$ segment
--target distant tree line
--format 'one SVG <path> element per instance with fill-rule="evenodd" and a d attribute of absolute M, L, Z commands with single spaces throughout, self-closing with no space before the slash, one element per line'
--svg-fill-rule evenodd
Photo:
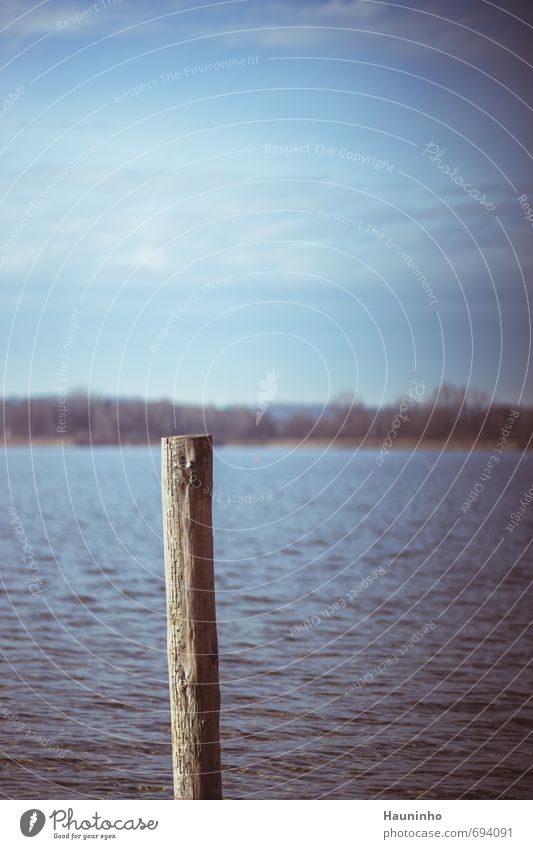
<path fill-rule="evenodd" d="M 6 440 L 61 439 L 80 444 L 143 444 L 159 440 L 162 436 L 180 433 L 210 432 L 218 443 L 305 439 L 384 440 L 391 431 L 393 422 L 400 423 L 394 435 L 394 440 L 440 440 L 497 442 L 510 414 L 510 407 L 500 404 L 490 404 L 485 394 L 443 385 L 430 396 L 422 398 L 406 397 L 378 409 L 340 399 L 329 405 L 320 413 L 305 406 L 284 409 L 283 416 L 273 404 L 256 424 L 256 409 L 244 406 L 221 408 L 175 404 L 165 400 L 148 402 L 134 399 L 114 399 L 73 394 L 65 401 L 66 410 L 60 420 L 58 399 L 49 397 L 34 397 L 29 399 L 9 398 L 3 401 L 3 433 Z M 527 444 L 533 431 L 533 408 L 521 408 L 511 427 L 509 440 L 520 447 Z"/>

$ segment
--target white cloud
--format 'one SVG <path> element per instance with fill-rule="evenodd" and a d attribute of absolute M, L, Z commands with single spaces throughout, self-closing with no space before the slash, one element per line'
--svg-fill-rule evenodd
<path fill-rule="evenodd" d="M 133 4 L 124 0 L 82 0 L 78 3 L 60 2 L 21 5 L 17 0 L 3 0 L 0 9 L 0 30 L 5 39 L 30 40 L 50 34 L 65 38 L 70 34 L 90 38 L 124 29 L 124 37 L 139 39 L 146 35 L 148 29 L 166 34 L 172 31 L 177 15 L 186 12 L 180 22 L 181 34 L 186 38 L 227 31 L 226 42 L 250 42 L 267 47 L 293 47 L 339 39 L 343 35 L 336 28 L 346 28 L 345 35 L 353 41 L 357 36 L 353 29 L 378 33 L 370 39 L 383 38 L 382 47 L 390 52 L 412 53 L 420 50 L 416 42 L 464 57 L 476 57 L 495 49 L 490 40 L 475 35 L 476 30 L 501 37 L 511 19 L 480 4 L 474 9 L 454 6 L 444 7 L 442 3 L 425 4 L 421 10 L 403 8 L 397 4 L 367 0 L 330 0 L 315 2 L 311 0 L 281 0 L 271 3 L 247 0 L 224 3 L 202 3 L 191 11 L 191 4 L 169 0 L 161 0 L 156 4 L 141 0 Z M 445 21 L 446 16 L 453 20 L 455 14 L 459 25 Z M 502 26 L 494 32 L 498 14 Z M 233 31 L 243 29 L 242 36 Z"/>

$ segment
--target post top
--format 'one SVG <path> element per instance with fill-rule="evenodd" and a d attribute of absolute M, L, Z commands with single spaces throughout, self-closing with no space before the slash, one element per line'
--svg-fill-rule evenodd
<path fill-rule="evenodd" d="M 163 437 L 161 441 L 164 442 L 172 440 L 197 439 L 212 439 L 212 435 L 208 433 L 203 433 L 197 434 L 189 434 L 175 435 Z"/>

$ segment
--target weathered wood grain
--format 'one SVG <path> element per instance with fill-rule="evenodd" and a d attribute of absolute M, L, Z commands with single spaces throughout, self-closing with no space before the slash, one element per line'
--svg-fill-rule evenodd
<path fill-rule="evenodd" d="M 179 799 L 222 799 L 219 730 L 220 699 L 214 581 L 212 524 L 212 441 L 209 435 L 170 436 L 162 440 L 162 489 L 168 628 L 168 648 L 174 787 L 174 798 Z"/>

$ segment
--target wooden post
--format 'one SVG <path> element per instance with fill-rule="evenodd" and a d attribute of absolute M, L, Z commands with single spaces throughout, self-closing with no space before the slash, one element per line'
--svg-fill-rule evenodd
<path fill-rule="evenodd" d="M 212 523 L 212 443 L 210 435 L 187 435 L 162 438 L 162 486 L 168 629 L 168 648 L 174 788 L 175 799 L 222 799 L 219 727 L 220 699 L 214 581 Z"/>

